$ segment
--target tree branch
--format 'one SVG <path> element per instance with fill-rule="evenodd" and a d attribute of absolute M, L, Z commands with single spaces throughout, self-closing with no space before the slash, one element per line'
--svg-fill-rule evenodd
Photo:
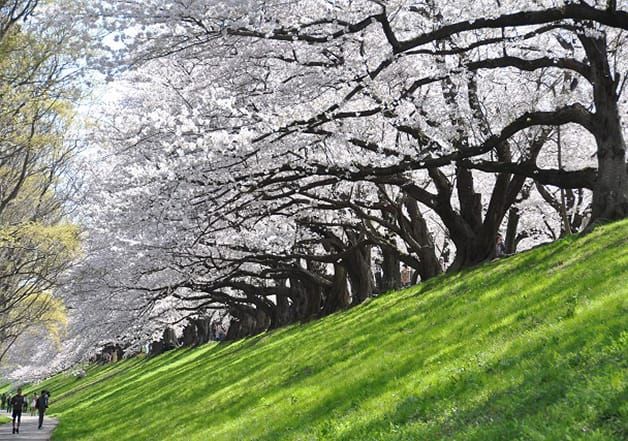
<path fill-rule="evenodd" d="M 597 170 L 593 168 L 584 168 L 580 170 L 573 171 L 569 171 L 554 169 L 540 169 L 536 165 L 528 163 L 495 162 L 487 161 L 472 161 L 466 160 L 458 163 L 466 168 L 475 169 L 487 172 L 508 173 L 529 177 L 534 179 L 541 184 L 556 186 L 562 188 L 584 188 L 593 189 L 597 175 Z"/>

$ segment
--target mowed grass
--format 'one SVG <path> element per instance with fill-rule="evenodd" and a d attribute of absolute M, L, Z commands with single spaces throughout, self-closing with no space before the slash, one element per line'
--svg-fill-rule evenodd
<path fill-rule="evenodd" d="M 573 237 L 453 276 L 443 276 L 418 286 L 380 296 L 359 307 L 308 324 L 287 328 L 228 344 L 209 344 L 199 348 L 174 351 L 152 359 L 136 358 L 110 366 L 89 368 L 84 379 L 59 375 L 40 386 L 52 390 L 51 411 L 61 418 L 53 440 L 256 440 L 261 441 L 296 440 L 627 440 L 628 434 L 628 220 L 602 227 L 582 238 Z"/>

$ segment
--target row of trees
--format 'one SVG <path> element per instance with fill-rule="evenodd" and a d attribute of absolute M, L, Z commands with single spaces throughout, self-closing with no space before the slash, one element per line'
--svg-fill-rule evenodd
<path fill-rule="evenodd" d="M 76 70 L 71 67 L 67 44 L 70 37 L 64 28 L 52 25 L 46 19 L 35 14 L 38 4 L 35 0 L 0 0 L 0 362 L 19 362 L 21 357 L 12 356 L 10 350 L 23 339 L 52 337 L 56 341 L 61 340 L 66 320 L 65 306 L 53 294 L 60 278 L 75 258 L 79 249 L 78 229 L 67 221 L 67 197 L 73 190 L 68 171 L 76 149 L 64 141 L 71 121 L 71 103 L 77 99 L 77 90 L 73 83 Z"/>
<path fill-rule="evenodd" d="M 576 2 L 547 0 L 417 1 L 356 1 L 222 2 L 157 1 L 83 2 L 83 15 L 109 34 L 101 47 L 109 54 L 98 60 L 117 76 L 91 139 L 102 164 L 93 172 L 88 202 L 80 214 L 88 230 L 85 259 L 74 270 L 67 300 L 86 317 L 107 310 L 108 337 L 134 336 L 144 340 L 169 325 L 227 310 L 232 319 L 228 337 L 235 338 L 291 323 L 315 318 L 358 304 L 376 292 L 400 288 L 402 267 L 411 268 L 414 282 L 475 265 L 494 257 L 497 233 L 504 235 L 508 252 L 628 214 L 628 178 L 625 137 L 628 12 L 615 2 Z"/>

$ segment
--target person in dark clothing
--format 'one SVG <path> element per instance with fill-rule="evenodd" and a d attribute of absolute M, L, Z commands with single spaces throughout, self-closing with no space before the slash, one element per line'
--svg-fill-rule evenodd
<path fill-rule="evenodd" d="M 497 234 L 496 239 L 495 253 L 495 257 L 498 258 L 504 257 L 507 255 L 506 250 L 506 246 L 502 237 L 501 234 Z"/>
<path fill-rule="evenodd" d="M 5 409 L 6 407 L 7 397 L 6 393 L 3 393 L 0 397 L 1 402 L 1 406 L 0 409 Z"/>
<path fill-rule="evenodd" d="M 48 407 L 48 400 L 49 394 L 46 390 L 42 390 L 41 395 L 37 399 L 36 403 L 36 407 L 38 411 L 39 420 L 38 429 L 42 429 L 45 412 Z"/>
<path fill-rule="evenodd" d="M 19 433 L 19 427 L 20 429 L 22 411 L 24 406 L 25 398 L 22 394 L 22 389 L 18 388 L 16 395 L 11 398 L 11 405 L 13 409 L 12 416 L 13 434 Z"/>

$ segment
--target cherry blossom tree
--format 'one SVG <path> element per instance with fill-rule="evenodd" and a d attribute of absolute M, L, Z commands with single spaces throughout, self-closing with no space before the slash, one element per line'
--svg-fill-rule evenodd
<path fill-rule="evenodd" d="M 82 2 L 84 20 L 111 34 L 97 49 L 104 55 L 96 61 L 117 79 L 119 100 L 103 115 L 94 142 L 99 148 L 100 165 L 93 172 L 89 204 L 85 208 L 87 253 L 71 291 L 85 293 L 88 311 L 115 309 L 106 338 L 135 334 L 147 338 L 157 335 L 166 324 L 179 324 L 216 310 L 227 310 L 233 318 L 232 338 L 323 315 L 361 302 L 374 291 L 379 267 L 383 289 L 399 288 L 401 262 L 413 269 L 416 282 L 440 274 L 451 250 L 456 254 L 448 269 L 455 270 L 494 258 L 496 235 L 502 230 L 511 253 L 520 245 L 583 228 L 586 222 L 625 217 L 628 210 L 625 133 L 626 93 L 624 88 L 626 11 L 621 4 L 548 1 L 411 2 L 347 1 L 242 2 L 162 1 L 90 2 Z"/>

